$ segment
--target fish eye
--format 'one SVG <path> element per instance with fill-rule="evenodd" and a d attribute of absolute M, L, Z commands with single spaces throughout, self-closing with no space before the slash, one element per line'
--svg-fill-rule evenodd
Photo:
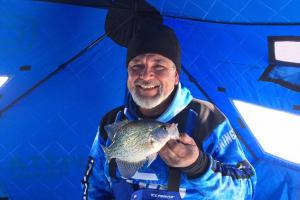
<path fill-rule="evenodd" d="M 163 130 L 167 130 L 167 129 L 166 125 L 162 125 L 161 127 Z"/>

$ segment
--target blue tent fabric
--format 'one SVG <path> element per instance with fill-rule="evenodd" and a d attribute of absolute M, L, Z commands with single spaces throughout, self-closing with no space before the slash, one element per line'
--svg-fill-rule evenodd
<path fill-rule="evenodd" d="M 125 63 L 126 49 L 111 39 L 105 30 L 105 22 L 108 11 L 113 6 L 132 13 L 131 7 L 126 4 L 116 4 L 112 1 L 76 1 L 79 5 L 72 5 L 39 1 L 0 1 L 0 75 L 9 75 L 10 79 L 0 91 L 0 195 L 16 199 L 81 199 L 81 188 L 80 183 L 85 167 L 89 150 L 95 136 L 99 120 L 109 110 L 122 104 L 126 89 L 126 72 Z M 195 97 L 213 102 L 227 115 L 241 141 L 247 157 L 255 167 L 258 179 L 255 199 L 300 199 L 300 164 L 288 161 L 265 152 L 264 148 L 251 132 L 231 101 L 239 100 L 299 115 L 300 97 L 299 86 L 299 66 L 270 62 L 268 37 L 300 36 L 300 23 L 299 4 L 296 0 L 286 1 L 245 0 L 239 1 L 212 1 L 180 0 L 172 1 L 151 0 L 146 1 L 161 14 L 162 23 L 171 27 L 177 34 L 182 47 L 182 61 L 183 69 L 180 76 L 182 84 L 190 88 Z M 151 18 L 153 14 L 149 7 L 142 7 L 140 12 Z M 88 50 L 76 57 L 87 46 Z M 28 66 L 27 70 L 19 70 L 23 66 Z M 68 64 L 60 68 L 66 61 Z"/>
<path fill-rule="evenodd" d="M 299 23 L 300 21 L 298 11 L 299 6 L 299 2 L 295 0 L 288 1 L 280 0 L 275 1 L 259 0 L 242 0 L 238 1 L 224 0 L 217 1 L 213 0 L 202 1 L 190 0 L 183 0 L 173 1 L 163 0 L 165 1 L 157 0 L 151 0 L 147 2 L 149 2 L 153 5 L 160 11 L 162 15 L 169 16 L 173 16 L 181 18 L 194 19 L 199 19 L 205 21 L 210 21 L 232 23 L 245 23 L 249 24 L 262 23 L 266 24 L 275 23 L 280 23 L 284 24 L 291 23 Z"/>

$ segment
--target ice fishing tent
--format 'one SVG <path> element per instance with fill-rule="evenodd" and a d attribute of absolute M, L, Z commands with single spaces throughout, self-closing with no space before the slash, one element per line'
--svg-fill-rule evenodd
<path fill-rule="evenodd" d="M 112 1 L 100 0 L 55 0 L 51 1 L 0 1 L 0 83 L 8 79 L 0 89 L 0 199 L 81 199 L 80 182 L 85 168 L 88 152 L 96 133 L 98 122 L 105 112 L 123 102 L 125 90 L 126 71 L 124 66 L 126 49 L 120 45 L 140 25 L 154 18 L 174 29 L 180 40 L 183 53 L 181 79 L 182 83 L 190 88 L 194 96 L 214 103 L 227 115 L 241 140 L 248 158 L 256 168 L 258 179 L 256 191 L 256 199 L 300 199 L 300 144 L 299 140 L 300 114 L 300 5 L 297 0 L 282 1 L 252 0 L 231 1 L 227 0 L 149 0 L 145 2 L 141 0 Z M 280 111 L 279 123 L 264 114 L 266 109 L 276 115 Z M 269 123 L 273 126 L 283 127 L 283 131 L 276 133 L 268 130 Z M 263 131 L 256 130 L 254 119 L 259 120 L 265 126 Z M 104 25 L 108 11 L 112 13 L 110 17 L 112 23 Z M 291 116 L 287 124 L 283 123 L 287 116 Z M 245 111 L 243 105 L 249 106 L 251 110 Z M 253 110 L 258 106 L 265 111 Z M 299 125 L 293 128 L 292 123 Z"/>

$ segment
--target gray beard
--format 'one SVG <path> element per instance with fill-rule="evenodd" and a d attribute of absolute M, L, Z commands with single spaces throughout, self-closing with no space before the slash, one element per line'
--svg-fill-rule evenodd
<path fill-rule="evenodd" d="M 150 109 L 154 108 L 160 104 L 165 100 L 166 100 L 171 93 L 171 91 L 169 94 L 163 95 L 162 90 L 162 86 L 159 86 L 159 90 L 157 95 L 153 97 L 149 98 L 150 97 L 146 98 L 140 95 L 137 90 L 137 89 L 136 85 L 132 91 L 130 91 L 130 92 L 133 99 L 136 104 L 140 107 L 146 109 Z"/>

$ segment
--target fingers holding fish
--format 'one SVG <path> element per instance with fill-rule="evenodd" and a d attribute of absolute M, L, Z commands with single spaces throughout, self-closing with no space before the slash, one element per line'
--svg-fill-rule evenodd
<path fill-rule="evenodd" d="M 176 167 L 186 167 L 190 165 L 195 162 L 199 155 L 199 150 L 195 142 L 191 137 L 186 134 L 182 134 L 178 140 L 170 140 L 159 152 L 159 153 L 161 157 L 169 166 Z"/>
<path fill-rule="evenodd" d="M 184 133 L 180 135 L 179 141 L 184 144 L 196 145 L 196 143 L 193 138 L 188 135 L 189 134 Z"/>
<path fill-rule="evenodd" d="M 190 153 L 190 149 L 189 149 L 190 147 L 186 144 L 182 143 L 178 140 L 172 140 L 168 141 L 166 145 L 164 146 L 177 156 L 181 158 L 183 158 Z"/>
<path fill-rule="evenodd" d="M 180 166 L 180 162 L 181 158 L 177 155 L 169 148 L 168 147 L 166 144 L 159 152 L 159 154 L 163 161 L 168 165 L 174 167 L 178 167 L 179 164 Z"/>
<path fill-rule="evenodd" d="M 183 133 L 179 138 L 180 139 L 174 140 L 169 140 L 166 145 L 170 150 L 174 152 L 177 156 L 183 158 L 190 155 L 193 151 L 198 149 L 194 140 L 194 139 L 187 134 Z"/>

